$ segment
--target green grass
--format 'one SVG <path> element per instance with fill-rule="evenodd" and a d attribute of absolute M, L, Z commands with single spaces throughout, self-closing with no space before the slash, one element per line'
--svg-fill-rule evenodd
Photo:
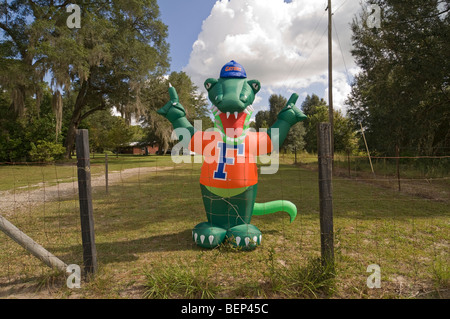
<path fill-rule="evenodd" d="M 198 261 L 188 265 L 183 263 L 181 260 L 176 263 L 165 263 L 154 266 L 150 268 L 146 267 L 143 272 L 146 278 L 145 285 L 145 291 L 142 298 L 155 299 L 182 298 L 190 298 L 213 299 L 216 295 L 219 289 L 209 278 L 210 277 L 208 264 L 202 261 Z"/>
<path fill-rule="evenodd" d="M 144 176 L 136 176 L 116 185 L 111 185 L 107 195 L 101 188 L 94 193 L 94 214 L 99 267 L 97 275 L 88 282 L 83 281 L 81 289 L 71 290 L 65 286 L 64 276 L 56 274 L 0 232 L 0 298 L 9 294 L 2 291 L 2 287 L 20 287 L 27 283 L 39 287 L 29 294 L 49 294 L 54 298 L 320 298 L 404 298 L 433 296 L 448 298 L 449 282 L 449 215 L 448 203 L 405 194 L 372 184 L 336 176 L 333 182 L 334 196 L 335 266 L 332 270 L 319 264 L 320 250 L 318 183 L 316 171 L 291 165 L 291 158 L 284 158 L 276 175 L 260 175 L 257 202 L 279 199 L 291 200 L 297 205 L 299 214 L 291 225 L 288 214 L 282 213 L 254 217 L 252 221 L 262 232 L 262 245 L 252 252 L 239 251 L 226 244 L 212 250 L 198 248 L 191 240 L 191 228 L 206 219 L 198 183 L 200 164 L 177 165 L 172 170 Z M 48 202 L 43 206 L 23 211 L 8 212 L 8 219 L 34 239 L 68 264 L 82 264 L 82 251 L 77 198 L 65 198 L 55 202 Z M 366 287 L 367 266 L 374 263 L 381 267 L 381 289 L 370 289 Z M 141 162 L 136 158 L 123 158 L 118 167 L 139 167 L 155 164 Z M 174 166 L 166 162 L 163 166 Z"/>

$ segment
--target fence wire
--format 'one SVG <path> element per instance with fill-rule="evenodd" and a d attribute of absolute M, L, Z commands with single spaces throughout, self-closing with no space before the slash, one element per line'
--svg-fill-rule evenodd
<path fill-rule="evenodd" d="M 168 156 L 108 156 L 108 193 L 106 186 L 104 157 L 97 154 L 91 161 L 91 180 L 93 192 L 96 243 L 100 270 L 111 274 L 110 282 L 127 282 L 121 286 L 122 296 L 136 296 L 124 286 L 142 285 L 145 270 L 172 263 L 175 268 L 185 262 L 199 266 L 198 259 L 205 258 L 203 266 L 212 264 L 215 270 L 207 273 L 221 287 L 230 287 L 231 276 L 239 277 L 238 270 L 222 270 L 228 266 L 220 264 L 219 260 L 229 260 L 231 265 L 244 258 L 262 267 L 270 267 L 268 260 L 275 259 L 277 265 L 289 269 L 295 265 L 304 265 L 320 255 L 320 242 L 317 156 L 300 153 L 296 165 L 293 155 L 280 155 L 280 169 L 273 175 L 259 175 L 257 203 L 283 199 L 292 201 L 298 207 L 298 215 L 292 225 L 283 213 L 253 217 L 252 222 L 262 231 L 262 242 L 255 252 L 245 253 L 222 248 L 206 252 L 196 246 L 192 239 L 192 227 L 206 219 L 199 183 L 200 163 L 174 164 Z M 333 169 L 333 196 L 335 251 L 337 268 L 337 282 L 336 293 L 338 297 L 422 297 L 430 293 L 447 294 L 449 281 L 449 157 L 384 157 L 372 158 L 374 170 L 373 174 L 365 156 L 338 155 L 335 158 Z M 67 264 L 83 264 L 76 162 L 61 163 L 0 163 L 0 214 L 33 239 Z M 0 231 L 0 298 L 10 297 L 19 294 L 24 283 L 47 282 L 54 276 L 54 272 Z M 381 270 L 381 289 L 370 289 L 367 285 L 367 266 L 377 264 Z M 256 284 L 262 287 L 267 277 L 264 271 L 246 273 Z M 65 283 L 60 281 L 57 286 L 64 290 Z"/>

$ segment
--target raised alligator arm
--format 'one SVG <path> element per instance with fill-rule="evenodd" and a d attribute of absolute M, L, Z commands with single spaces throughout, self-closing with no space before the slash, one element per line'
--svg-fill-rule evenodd
<path fill-rule="evenodd" d="M 269 135 L 271 139 L 273 144 L 279 147 L 283 144 L 289 132 L 290 128 L 298 122 L 305 120 L 307 117 L 302 111 L 295 106 L 295 104 L 298 98 L 298 94 L 293 93 L 289 99 L 286 105 L 280 112 L 277 117 L 277 121 L 272 125 L 268 131 L 268 135 Z"/>
<path fill-rule="evenodd" d="M 173 126 L 177 135 L 179 140 L 182 141 L 184 136 L 187 134 L 182 134 L 187 131 L 190 135 L 190 136 L 185 143 L 189 143 L 190 139 L 194 134 L 196 130 L 192 125 L 187 119 L 185 110 L 183 106 L 179 102 L 178 95 L 175 88 L 169 83 L 169 89 L 170 101 L 156 112 L 169 120 Z M 176 130 L 183 128 L 187 130 Z"/>

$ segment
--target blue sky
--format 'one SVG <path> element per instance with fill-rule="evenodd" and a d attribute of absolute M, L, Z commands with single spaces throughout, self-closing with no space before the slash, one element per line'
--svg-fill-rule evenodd
<path fill-rule="evenodd" d="M 328 101 L 327 83 L 328 79 L 327 48 L 327 0 L 184 0 L 158 0 L 162 21 L 168 26 L 171 63 L 171 71 L 185 71 L 204 94 L 203 81 L 210 77 L 218 77 L 220 69 L 224 64 L 233 59 L 242 64 L 246 70 L 249 79 L 259 79 L 262 86 L 254 105 L 256 111 L 267 109 L 269 94 L 280 94 L 288 98 L 293 91 L 301 95 L 296 105 L 300 105 L 305 97 L 314 93 Z M 350 53 L 351 45 L 351 33 L 349 25 L 353 17 L 361 10 L 359 0 L 332 0 L 334 25 L 333 40 L 333 92 L 335 109 L 345 110 L 344 100 L 350 91 L 350 82 L 352 77 L 358 70 Z"/>
<path fill-rule="evenodd" d="M 182 68 L 188 64 L 192 46 L 201 31 L 202 23 L 210 14 L 212 8 L 216 1 L 214 0 L 158 0 L 162 21 L 168 26 L 169 32 L 168 41 L 170 44 L 171 71 L 180 72 Z"/>

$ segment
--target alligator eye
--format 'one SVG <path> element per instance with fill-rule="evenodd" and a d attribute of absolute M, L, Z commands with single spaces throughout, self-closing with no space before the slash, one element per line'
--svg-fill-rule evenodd
<path fill-rule="evenodd" d="M 218 80 L 216 79 L 210 78 L 208 79 L 204 82 L 204 86 L 208 92 L 211 88 L 212 89 L 213 86 L 218 83 Z"/>
<path fill-rule="evenodd" d="M 261 89 L 261 85 L 259 81 L 254 79 L 255 80 L 251 80 L 247 82 L 254 94 L 256 94 Z"/>

